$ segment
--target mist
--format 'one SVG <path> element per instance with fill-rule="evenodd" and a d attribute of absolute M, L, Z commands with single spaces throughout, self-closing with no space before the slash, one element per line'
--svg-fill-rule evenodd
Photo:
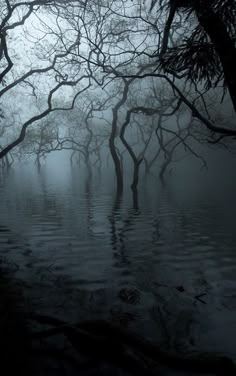
<path fill-rule="evenodd" d="M 0 5 L 0 271 L 1 310 L 0 330 L 4 369 L 9 376 L 17 366 L 25 375 L 181 375 L 235 375 L 236 349 L 236 264 L 235 247 L 236 179 L 235 170 L 236 146 L 235 1 L 212 0 L 207 3 L 186 1 L 98 0 L 94 1 L 56 0 L 3 0 Z"/>

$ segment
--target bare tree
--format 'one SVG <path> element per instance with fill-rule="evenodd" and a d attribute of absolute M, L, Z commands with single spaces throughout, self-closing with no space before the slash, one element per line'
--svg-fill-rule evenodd
<path fill-rule="evenodd" d="M 0 61 L 1 70 L 0 77 L 0 82 L 2 86 L 0 90 L 1 101 L 9 101 L 14 93 L 21 93 L 24 89 L 24 95 L 31 98 L 30 105 L 33 113 L 27 119 L 24 102 L 18 110 L 22 112 L 20 117 L 25 119 L 19 123 L 19 136 L 14 139 L 7 144 L 3 145 L 0 154 L 1 159 L 24 140 L 27 128 L 32 124 L 47 117 L 50 112 L 63 109 L 54 106 L 53 101 L 63 88 L 68 87 L 80 87 L 71 99 L 71 105 L 67 109 L 74 106 L 75 101 L 80 94 L 84 92 L 91 84 L 89 75 L 82 69 L 76 72 L 69 68 L 69 64 L 74 54 L 78 47 L 78 33 L 71 38 L 66 35 L 58 19 L 54 18 L 54 22 L 53 27 L 47 25 L 44 19 L 45 16 L 48 17 L 53 7 L 56 9 L 64 6 L 63 1 L 35 0 L 36 1 L 22 2 L 5 1 L 1 6 L 1 13 L 2 17 L 0 27 L 1 40 L 0 51 L 1 52 Z M 24 45 L 27 50 L 22 51 L 13 40 L 17 29 L 17 41 Z M 38 96 L 45 98 L 42 106 L 37 106 Z M 37 48 L 33 55 L 29 53 L 32 46 L 34 49 L 37 43 Z M 33 20 L 36 26 L 31 26 L 31 23 L 27 22 L 29 19 Z M 81 11 L 85 8 L 81 4 Z M 32 35 L 34 31 L 36 35 Z"/>

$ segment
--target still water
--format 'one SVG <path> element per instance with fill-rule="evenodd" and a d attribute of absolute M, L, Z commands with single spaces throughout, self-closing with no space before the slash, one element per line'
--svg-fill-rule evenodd
<path fill-rule="evenodd" d="M 182 351 L 220 351 L 236 358 L 236 230 L 235 222 L 236 204 L 235 196 L 236 180 L 232 176 L 233 168 L 226 173 L 224 165 L 218 165 L 213 172 L 192 171 L 190 167 L 171 174 L 163 184 L 154 176 L 148 177 L 140 186 L 138 200 L 134 200 L 129 189 L 125 190 L 123 198 L 116 198 L 113 171 L 108 170 L 105 177 L 95 170 L 91 177 L 80 167 L 56 163 L 44 165 L 39 172 L 33 164 L 15 166 L 8 172 L 1 172 L 0 191 L 0 241 L 1 257 L 11 262 L 15 270 L 15 278 L 20 281 L 31 303 L 38 310 L 73 319 L 102 318 L 119 321 L 122 325 L 132 327 L 147 337 Z"/>

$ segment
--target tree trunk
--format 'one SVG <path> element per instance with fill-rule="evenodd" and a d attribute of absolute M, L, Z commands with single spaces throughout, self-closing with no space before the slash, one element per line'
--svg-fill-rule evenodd
<path fill-rule="evenodd" d="M 115 140 L 117 128 L 116 123 L 117 125 L 117 111 L 115 110 L 113 110 L 113 116 L 112 129 L 111 134 L 109 140 L 109 146 L 112 158 L 114 163 L 116 176 L 117 184 L 117 193 L 120 194 L 123 192 L 123 174 L 121 165 L 120 160 L 117 153 L 115 145 Z"/>
<path fill-rule="evenodd" d="M 141 163 L 143 159 L 138 160 L 134 161 L 134 165 L 133 178 L 132 185 L 131 183 L 131 188 L 133 192 L 137 191 L 137 189 L 139 178 L 139 168 Z"/>
<path fill-rule="evenodd" d="M 164 175 L 168 166 L 171 162 L 171 156 L 169 155 L 164 163 L 162 164 L 161 169 L 159 173 L 159 178 L 162 179 L 164 178 Z"/>
<path fill-rule="evenodd" d="M 111 134 L 109 140 L 109 146 L 110 150 L 114 163 L 116 176 L 117 184 L 117 194 L 122 194 L 123 190 L 123 176 L 122 165 L 115 146 L 115 139 L 117 132 L 118 111 L 126 101 L 127 99 L 128 94 L 129 86 L 134 79 L 135 78 L 133 78 L 128 81 L 124 80 L 124 88 L 122 97 L 112 110 L 113 115 L 112 124 Z"/>

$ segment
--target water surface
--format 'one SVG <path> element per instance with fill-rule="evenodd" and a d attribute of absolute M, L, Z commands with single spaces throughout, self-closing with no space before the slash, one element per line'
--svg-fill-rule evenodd
<path fill-rule="evenodd" d="M 1 256 L 12 262 L 16 270 L 15 275 L 21 282 L 38 310 L 47 311 L 73 319 L 96 318 L 100 317 L 121 322 L 125 326 L 130 326 L 144 335 L 180 350 L 217 350 L 235 357 L 236 341 L 236 255 L 235 251 L 236 239 L 235 223 L 236 203 L 234 196 L 236 184 L 229 171 L 226 177 L 223 172 L 216 175 L 199 171 L 193 174 L 190 170 L 180 171 L 168 177 L 164 184 L 152 176 L 140 185 L 138 201 L 134 202 L 131 192 L 127 186 L 123 198 L 116 197 L 113 173 L 102 176 L 96 171 L 90 177 L 83 168 L 58 165 L 44 165 L 40 171 L 30 164 L 17 166 L 8 172 L 1 172 L 0 193 L 1 208 L 0 223 L 0 242 Z"/>

